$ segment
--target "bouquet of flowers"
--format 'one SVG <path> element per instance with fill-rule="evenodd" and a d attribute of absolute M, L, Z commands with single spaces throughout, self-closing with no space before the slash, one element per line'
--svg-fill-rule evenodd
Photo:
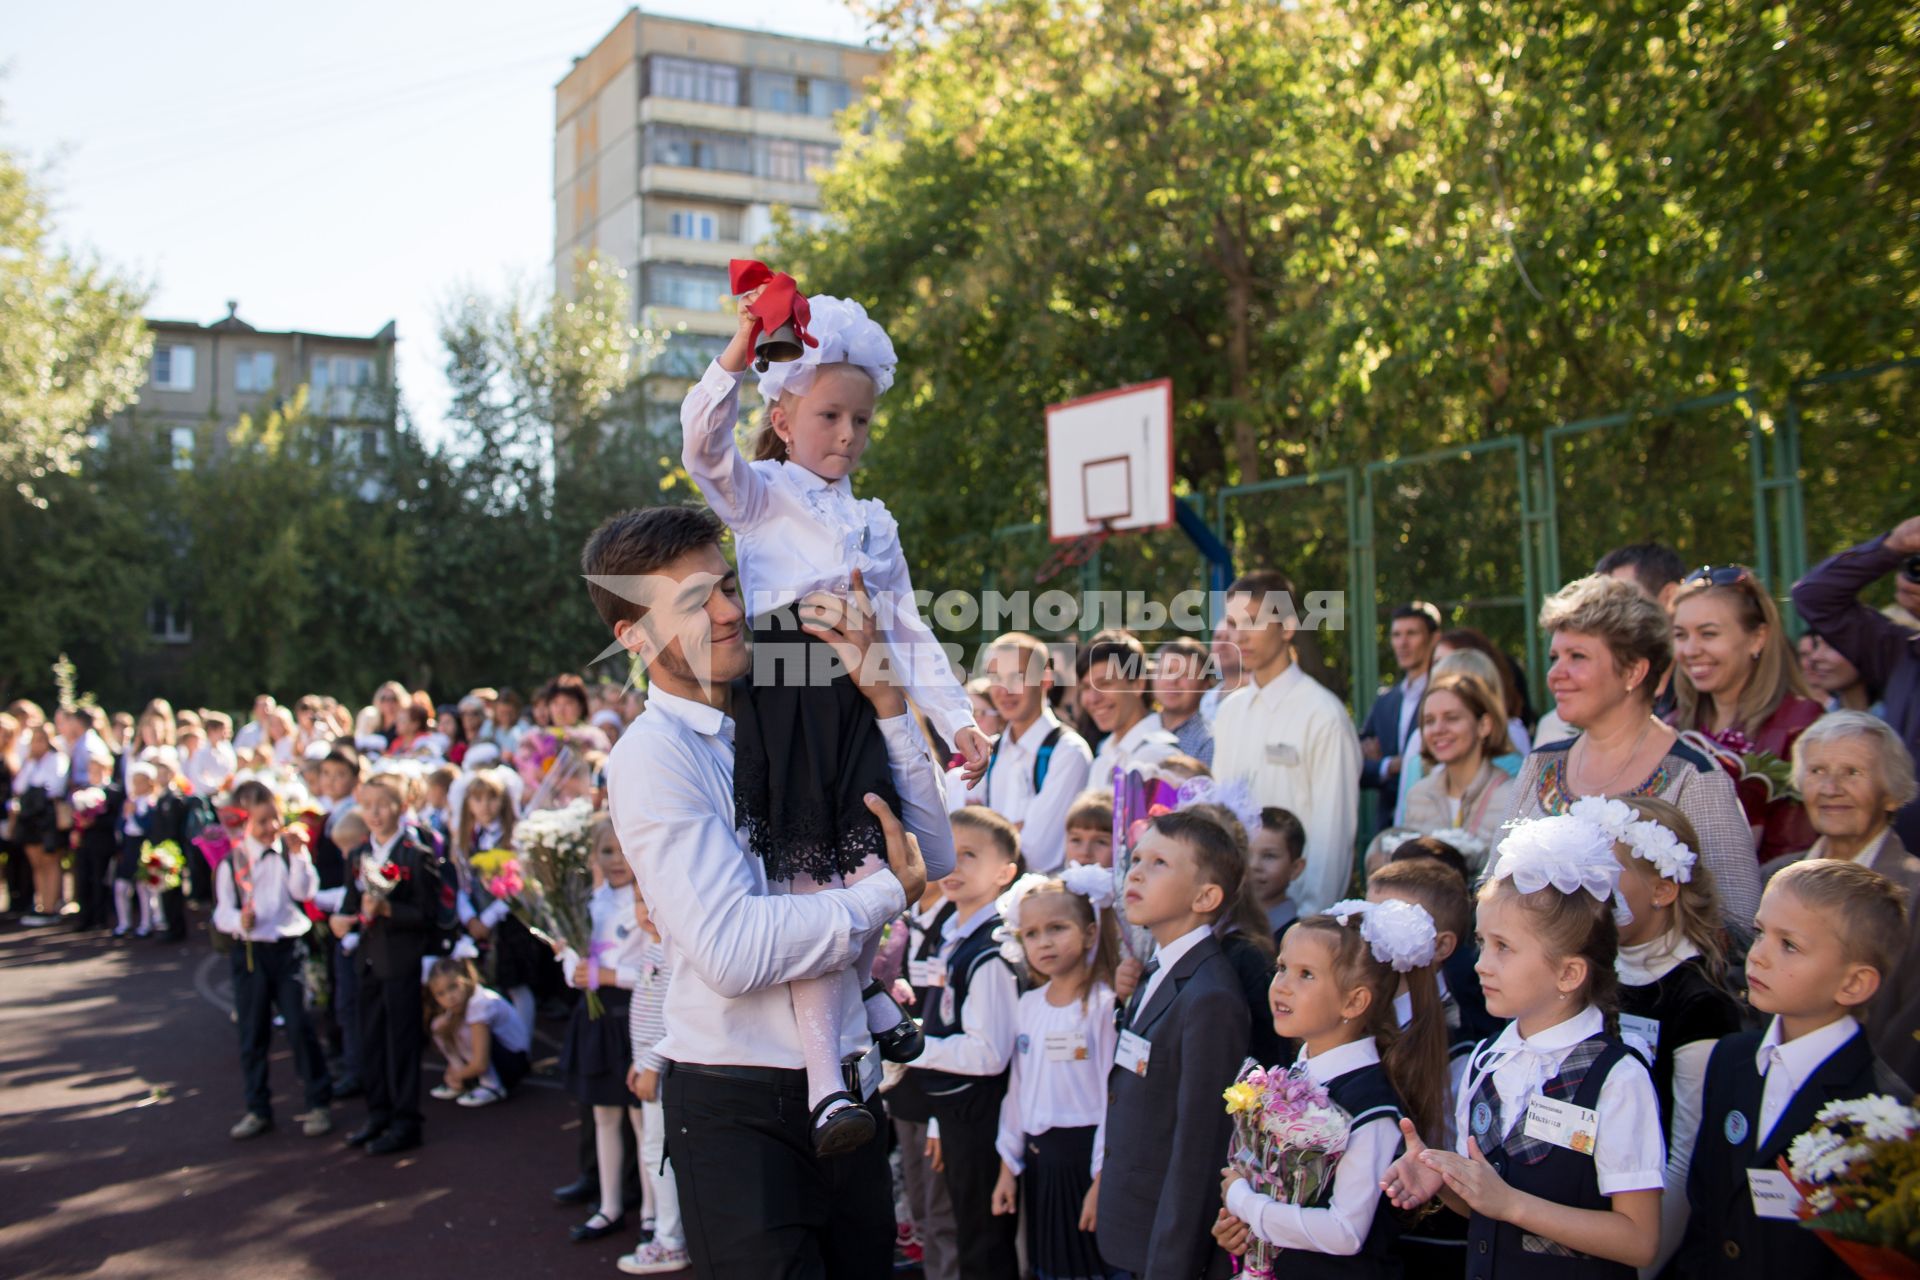
<path fill-rule="evenodd" d="M 163 892 L 181 888 L 182 879 L 183 857 L 178 844 L 174 841 L 152 842 L 143 842 L 140 859 L 140 873 L 148 885 Z"/>
<path fill-rule="evenodd" d="M 71 801 L 76 829 L 83 831 L 90 828 L 106 809 L 106 795 L 102 788 L 90 786 L 75 792 L 71 797 Z"/>
<path fill-rule="evenodd" d="M 513 850 L 496 848 L 475 854 L 469 861 L 473 871 L 480 877 L 488 893 L 496 899 L 510 901 L 525 893 L 525 872 Z"/>
<path fill-rule="evenodd" d="M 1800 1211 L 1805 1226 L 1815 1231 L 1856 1274 L 1869 1277 L 1920 1277 L 1920 1111 L 1889 1096 L 1877 1095 L 1829 1104 L 1818 1113 L 1813 1127 L 1793 1140 L 1781 1165 L 1805 1201 Z"/>
<path fill-rule="evenodd" d="M 1791 764 L 1772 753 L 1756 748 L 1739 729 L 1730 729 L 1722 733 L 1711 735 L 1698 731 L 1690 731 L 1682 735 L 1682 740 L 1716 761 L 1735 783 L 1736 792 L 1750 825 L 1764 825 L 1770 807 L 1777 802 L 1798 804 L 1803 799 L 1793 785 Z"/>
<path fill-rule="evenodd" d="M 590 912 L 593 808 L 584 797 L 560 808 L 533 811 L 516 824 L 511 841 L 519 856 L 502 863 L 487 885 L 491 893 L 497 881 L 503 891 L 495 895 L 509 899 L 517 915 L 545 939 L 556 940 L 591 960 L 596 959 Z M 603 1011 L 589 967 L 587 1002 L 590 1016 L 597 1018 Z"/>
<path fill-rule="evenodd" d="M 391 897 L 392 893 L 410 878 L 409 868 L 389 862 L 380 863 L 364 862 L 361 868 L 361 878 L 364 884 L 363 900 L 373 902 L 383 901 Z"/>
<path fill-rule="evenodd" d="M 1348 1141 L 1351 1119 L 1322 1088 L 1303 1075 L 1277 1068 L 1265 1070 L 1249 1059 L 1223 1096 L 1235 1129 L 1228 1159 L 1258 1193 L 1283 1202 L 1313 1207 L 1330 1194 L 1335 1169 Z M 1241 1274 L 1263 1280 L 1273 1278 L 1275 1247 L 1251 1235 Z"/>
<path fill-rule="evenodd" d="M 531 792 L 537 790 L 556 764 L 560 756 L 561 742 L 556 735 L 546 729 L 533 729 L 523 734 L 513 750 L 513 765 Z"/>

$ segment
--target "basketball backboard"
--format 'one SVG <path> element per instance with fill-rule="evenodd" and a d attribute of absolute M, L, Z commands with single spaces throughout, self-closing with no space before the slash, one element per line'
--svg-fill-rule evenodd
<path fill-rule="evenodd" d="M 1059 543 L 1099 533 L 1161 529 L 1174 523 L 1172 484 L 1172 385 L 1169 378 L 1091 395 L 1046 408 L 1050 538 Z"/>

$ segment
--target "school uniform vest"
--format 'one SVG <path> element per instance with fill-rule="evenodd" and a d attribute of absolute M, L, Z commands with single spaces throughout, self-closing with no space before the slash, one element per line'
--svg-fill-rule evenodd
<path fill-rule="evenodd" d="M 885 1096 L 886 1108 L 892 1118 L 912 1123 L 927 1123 L 931 1114 L 920 1072 L 909 1070 Z M 945 926 L 951 922 L 956 910 L 950 901 L 943 903 L 915 945 L 908 949 L 907 960 L 924 962 L 933 958 L 939 949 Z M 922 1010 L 923 1029 L 937 1013 L 941 988 L 929 987 L 923 990 L 916 987 L 916 995 Z"/>
<path fill-rule="evenodd" d="M 1769 1135 L 1757 1133 L 1764 1083 L 1755 1059 L 1765 1033 L 1753 1030 L 1725 1037 L 1714 1048 L 1706 1074 L 1700 1135 L 1692 1159 L 1687 1187 L 1692 1216 L 1675 1264 L 1689 1277 L 1790 1277 L 1794 1280 L 1840 1280 L 1851 1275 L 1849 1268 L 1812 1232 L 1792 1221 L 1763 1219 L 1754 1214 L 1747 1170 L 1774 1170 L 1793 1139 L 1811 1127 L 1819 1110 L 1830 1102 L 1885 1092 L 1903 1098 L 1910 1092 L 1875 1056 L 1865 1034 L 1856 1035 L 1821 1064 L 1795 1094 Z"/>
<path fill-rule="evenodd" d="M 1383 1195 L 1380 1199 L 1368 1233 L 1356 1255 L 1337 1256 L 1296 1249 L 1285 1250 L 1283 1268 L 1287 1280 L 1396 1280 L 1403 1275 L 1403 1262 L 1397 1246 L 1401 1228 L 1395 1211 Z M 1329 1097 L 1349 1115 L 1353 1131 L 1368 1123 L 1396 1125 L 1405 1110 L 1382 1065 L 1375 1063 L 1332 1079 L 1326 1086 Z M 1330 1183 L 1318 1207 L 1323 1207 L 1332 1198 Z"/>
<path fill-rule="evenodd" d="M 993 936 L 1001 917 L 991 915 L 960 942 L 947 961 L 946 984 L 923 1018 L 922 1029 L 929 1039 L 964 1033 L 964 1006 L 973 978 L 984 966 L 1006 963 Z M 925 1096 L 937 1107 L 973 1094 L 989 1091 L 996 1097 L 1003 1095 L 1009 1073 L 1005 1070 L 992 1077 L 962 1075 L 934 1069 L 913 1069 L 908 1076 L 916 1076 Z"/>
<path fill-rule="evenodd" d="M 1514 1188 L 1574 1208 L 1605 1211 L 1611 1207 L 1610 1198 L 1599 1191 L 1595 1158 L 1525 1136 L 1524 1116 L 1501 1138 L 1506 1119 L 1490 1073 L 1477 1084 L 1469 1111 L 1469 1131 L 1496 1172 Z M 1635 1280 L 1634 1268 L 1579 1253 L 1506 1223 L 1473 1214 L 1469 1223 L 1467 1259 L 1469 1280 Z M 1573 1047 L 1557 1075 L 1540 1087 L 1540 1095 L 1596 1111 L 1601 1089 L 1611 1069 L 1629 1052 L 1622 1042 L 1599 1034 Z"/>

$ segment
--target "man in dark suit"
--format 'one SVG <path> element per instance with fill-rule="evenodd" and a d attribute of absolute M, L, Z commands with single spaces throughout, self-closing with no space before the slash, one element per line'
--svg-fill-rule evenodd
<path fill-rule="evenodd" d="M 1216 821 L 1199 813 L 1178 811 L 1155 818 L 1135 851 L 1124 898 L 1127 919 L 1152 933 L 1157 945 L 1140 983 L 1120 1013 L 1120 1046 L 1109 1082 L 1105 1153 L 1094 1193 L 1098 1244 L 1103 1261 L 1143 1280 L 1192 1280 L 1229 1274 L 1229 1261 L 1210 1236 L 1219 1203 L 1218 1172 L 1231 1137 L 1231 1122 L 1220 1099 L 1246 1058 L 1249 1032 L 1249 1009 L 1233 969 L 1213 937 L 1212 925 L 1240 892 L 1243 863 L 1231 836 Z"/>
<path fill-rule="evenodd" d="M 1416 724 L 1418 702 L 1423 695 L 1441 625 L 1439 609 L 1424 601 L 1412 601 L 1393 610 L 1388 638 L 1401 677 L 1394 685 L 1380 691 L 1368 715 L 1360 735 L 1363 755 L 1361 786 L 1376 791 L 1379 826 L 1391 826 L 1398 794 L 1402 756 Z"/>
<path fill-rule="evenodd" d="M 363 1082 L 368 1104 L 368 1121 L 347 1140 L 372 1155 L 394 1154 L 420 1145 L 423 1116 L 420 1111 L 420 1072 L 423 1047 L 421 966 L 436 937 L 436 922 L 441 900 L 438 858 L 402 826 L 403 798 L 383 779 L 362 785 L 359 805 L 371 834 L 349 857 L 349 877 L 341 912 L 331 918 L 335 933 L 344 945 L 353 945 L 358 978 Z M 344 944 L 350 934 L 359 942 Z"/>

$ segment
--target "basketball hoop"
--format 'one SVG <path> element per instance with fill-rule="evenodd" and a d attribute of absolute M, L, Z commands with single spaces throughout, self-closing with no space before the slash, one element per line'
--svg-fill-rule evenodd
<path fill-rule="evenodd" d="M 1103 543 L 1114 534 L 1112 521 L 1104 520 L 1092 533 L 1058 544 L 1053 554 L 1037 573 L 1035 579 L 1036 584 L 1045 584 L 1067 570 L 1080 567 L 1093 557 Z"/>

